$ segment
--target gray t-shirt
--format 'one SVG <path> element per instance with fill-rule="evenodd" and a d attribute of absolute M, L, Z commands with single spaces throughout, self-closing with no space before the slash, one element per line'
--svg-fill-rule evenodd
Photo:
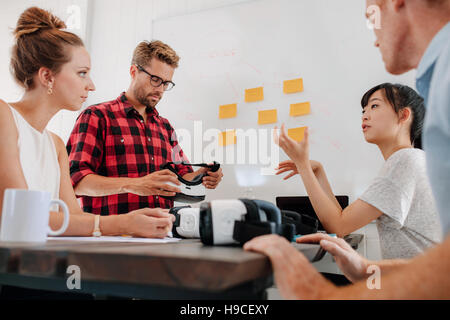
<path fill-rule="evenodd" d="M 380 241 L 381 251 L 383 259 L 411 258 L 419 254 L 432 245 L 442 241 L 442 233 L 439 219 L 426 172 L 425 152 L 419 149 L 405 148 L 394 153 L 387 159 L 379 174 L 360 199 L 375 207 L 384 214 L 376 220 Z"/>

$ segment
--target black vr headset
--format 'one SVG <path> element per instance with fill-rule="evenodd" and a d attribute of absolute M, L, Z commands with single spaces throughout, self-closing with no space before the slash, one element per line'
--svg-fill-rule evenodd
<path fill-rule="evenodd" d="M 303 235 L 317 233 L 318 231 L 319 222 L 316 218 L 309 216 L 305 214 L 301 214 L 297 212 L 288 210 L 281 210 L 282 216 L 282 224 L 292 224 L 295 228 L 295 235 Z"/>
<path fill-rule="evenodd" d="M 196 164 L 191 164 L 183 162 L 177 163 L 169 162 L 162 166 L 161 170 L 167 169 L 176 174 L 178 179 L 181 183 L 181 186 L 177 186 L 170 182 L 166 184 L 180 188 L 181 192 L 172 197 L 164 196 L 163 197 L 168 199 L 174 201 L 185 203 L 193 203 L 200 202 L 205 200 L 206 192 L 206 188 L 202 184 L 202 178 L 208 175 L 206 172 L 202 174 L 197 175 L 194 179 L 190 181 L 186 180 L 181 176 L 179 175 L 177 169 L 176 171 L 175 165 L 179 165 L 201 167 L 209 168 L 213 172 L 217 172 L 220 168 L 220 164 L 214 161 L 213 165 L 204 164 L 206 163 Z"/>

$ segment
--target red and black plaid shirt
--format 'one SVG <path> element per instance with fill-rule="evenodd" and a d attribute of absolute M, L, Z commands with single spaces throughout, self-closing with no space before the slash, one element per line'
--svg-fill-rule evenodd
<path fill-rule="evenodd" d="M 67 145 L 67 150 L 69 155 L 71 180 L 74 186 L 86 176 L 90 174 L 95 174 L 107 177 L 123 177 L 134 178 L 141 177 L 160 170 L 165 163 L 175 161 L 187 161 L 174 135 L 174 130 L 167 119 L 160 116 L 155 108 L 147 108 L 147 123 L 145 124 L 143 118 L 128 101 L 124 92 L 115 100 L 92 106 L 83 111 L 78 118 Z M 83 211 L 96 214 L 105 215 L 123 214 L 137 209 L 149 207 L 171 208 L 174 202 L 158 196 L 145 197 L 127 193 L 100 197 L 81 196 Z M 191 166 L 177 165 L 178 174 L 183 175 L 193 171 Z M 172 161 L 172 152 L 175 147 L 179 151 Z"/>

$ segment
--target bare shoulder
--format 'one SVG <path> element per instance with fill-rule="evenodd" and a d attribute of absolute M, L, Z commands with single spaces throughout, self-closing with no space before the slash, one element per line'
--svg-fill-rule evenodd
<path fill-rule="evenodd" d="M 6 133 L 7 134 L 13 138 L 17 139 L 18 134 L 16 125 L 15 124 L 14 117 L 9 105 L 9 104 L 4 101 L 5 100 L 0 99 L 0 133 L 1 131 L 4 137 Z"/>
<path fill-rule="evenodd" d="M 8 103 L 1 99 L 0 100 L 0 106 L 3 107 L 7 107 L 8 105 Z"/>
<path fill-rule="evenodd" d="M 50 131 L 49 132 L 50 134 L 53 139 L 55 146 L 55 147 L 57 151 L 58 157 L 62 154 L 64 154 L 66 153 L 66 149 L 65 144 L 61 137 L 60 137 L 56 134 Z"/>
<path fill-rule="evenodd" d="M 64 141 L 63 141 L 61 137 L 59 137 L 56 133 L 49 131 L 49 132 L 51 135 L 54 141 L 55 145 L 60 147 L 65 147 Z"/>
<path fill-rule="evenodd" d="M 0 100 L 0 113 L 2 117 L 1 118 L 6 117 L 8 118 L 4 120 L 11 120 L 13 116 L 8 103 L 1 99 Z"/>

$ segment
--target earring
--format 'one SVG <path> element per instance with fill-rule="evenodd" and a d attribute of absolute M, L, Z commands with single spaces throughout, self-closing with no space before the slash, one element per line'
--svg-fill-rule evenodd
<path fill-rule="evenodd" d="M 48 87 L 48 92 L 47 90 L 48 95 L 52 95 L 53 92 L 52 87 Z"/>

